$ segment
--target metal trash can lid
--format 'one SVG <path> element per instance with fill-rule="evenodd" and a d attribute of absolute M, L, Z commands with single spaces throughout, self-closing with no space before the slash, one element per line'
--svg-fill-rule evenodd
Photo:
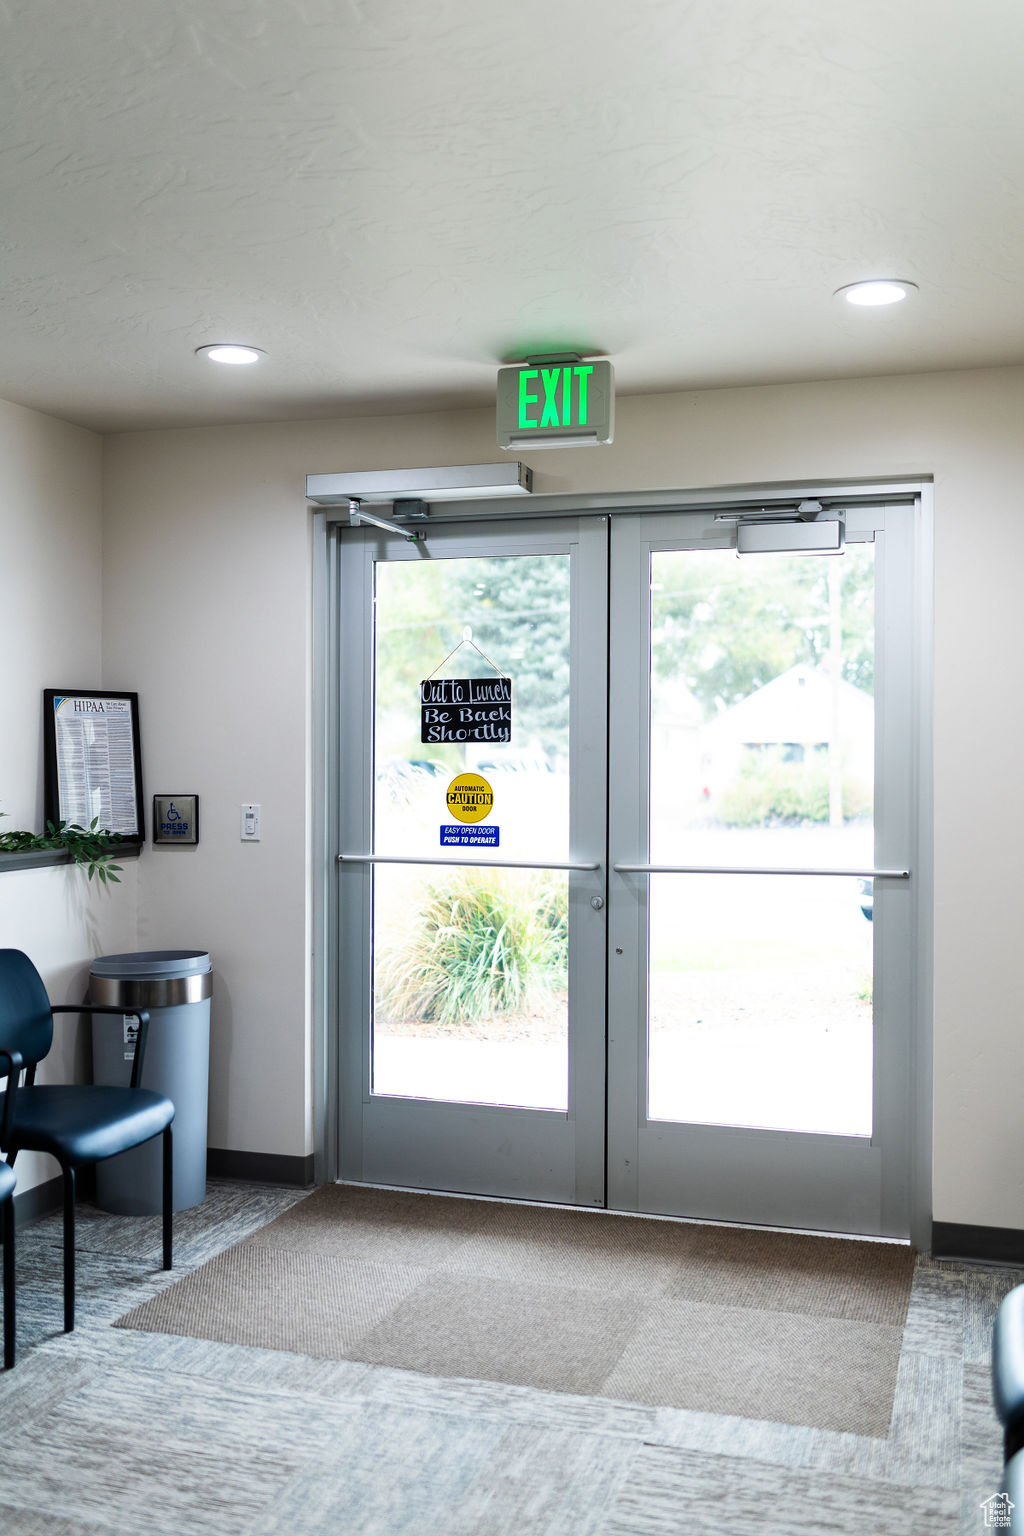
<path fill-rule="evenodd" d="M 212 994 L 212 976 L 209 953 L 201 951 L 170 951 L 164 950 L 97 957 L 91 964 L 89 991 L 93 1003 L 129 1009 L 170 1007 L 206 1001 Z"/>
<path fill-rule="evenodd" d="M 190 950 L 161 950 L 111 955 L 98 957 L 91 962 L 91 974 L 96 976 L 129 979 L 141 978 L 158 979 L 203 974 L 212 970 L 209 952 Z"/>

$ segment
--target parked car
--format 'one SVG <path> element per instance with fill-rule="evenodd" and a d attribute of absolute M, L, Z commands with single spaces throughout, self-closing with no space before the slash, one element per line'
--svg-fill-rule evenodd
<path fill-rule="evenodd" d="M 378 763 L 376 770 L 376 779 L 378 784 L 396 794 L 407 793 L 423 782 L 448 771 L 443 763 L 435 759 L 420 759 L 416 760 L 392 757 Z"/>
<path fill-rule="evenodd" d="M 873 879 L 869 877 L 858 878 L 860 908 L 866 920 L 873 922 Z"/>
<path fill-rule="evenodd" d="M 483 759 L 477 762 L 471 771 L 477 772 L 485 776 L 504 772 L 553 773 L 554 768 L 551 762 L 541 754 L 531 755 L 510 754 L 492 759 Z"/>

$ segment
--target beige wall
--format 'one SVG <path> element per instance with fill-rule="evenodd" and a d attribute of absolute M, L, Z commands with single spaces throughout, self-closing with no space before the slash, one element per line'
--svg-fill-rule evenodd
<path fill-rule="evenodd" d="M 213 951 L 216 973 L 210 1143 L 235 1149 L 294 1154 L 309 1151 L 308 722 L 310 614 L 309 520 L 302 487 L 306 472 L 496 460 L 491 409 L 475 412 L 118 435 L 105 443 L 104 681 L 141 691 L 147 790 L 197 790 L 202 797 L 202 844 L 195 853 L 147 851 L 139 868 L 139 943 L 146 946 L 200 945 Z M 935 1214 L 938 1219 L 1024 1228 L 1024 1070 L 1018 982 L 1022 725 L 1016 702 L 1024 546 L 1019 535 L 1024 505 L 1024 369 L 629 398 L 619 402 L 616 443 L 607 449 L 535 455 L 535 491 L 547 493 L 934 474 L 936 514 L 935 591 Z M 243 847 L 238 840 L 238 805 L 251 798 L 263 807 L 263 842 Z"/>
<path fill-rule="evenodd" d="M 7 813 L 0 829 L 42 830 L 42 690 L 49 686 L 98 686 L 101 682 L 102 555 L 101 440 L 92 433 L 0 401 L 0 811 Z M 127 864 L 122 889 L 99 890 L 89 885 L 81 871 L 62 866 L 22 871 L 0 870 L 0 946 L 25 949 L 42 972 L 53 1001 L 81 1000 L 93 955 L 136 948 L 135 866 Z M 80 1021 L 70 1018 L 59 1024 L 54 1050 L 40 1077 L 61 1081 L 85 1066 L 85 1037 Z M 19 1191 L 25 1191 L 58 1172 L 51 1159 L 24 1155 L 17 1163 Z"/>

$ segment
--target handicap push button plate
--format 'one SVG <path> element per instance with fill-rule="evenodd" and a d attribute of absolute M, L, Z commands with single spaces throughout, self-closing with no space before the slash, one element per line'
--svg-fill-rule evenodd
<path fill-rule="evenodd" d="M 155 846 L 194 847 L 198 842 L 199 797 L 195 794 L 176 794 L 172 795 L 153 795 L 153 842 Z"/>

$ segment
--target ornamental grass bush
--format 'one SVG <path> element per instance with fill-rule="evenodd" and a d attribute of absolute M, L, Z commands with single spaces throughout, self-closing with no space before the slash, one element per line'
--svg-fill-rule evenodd
<path fill-rule="evenodd" d="M 568 934 L 567 879 L 543 872 L 527 877 L 507 871 L 460 869 L 428 885 L 401 938 L 377 956 L 375 984 L 376 1008 L 385 1018 L 451 1025 L 531 1010 L 567 984 Z"/>

